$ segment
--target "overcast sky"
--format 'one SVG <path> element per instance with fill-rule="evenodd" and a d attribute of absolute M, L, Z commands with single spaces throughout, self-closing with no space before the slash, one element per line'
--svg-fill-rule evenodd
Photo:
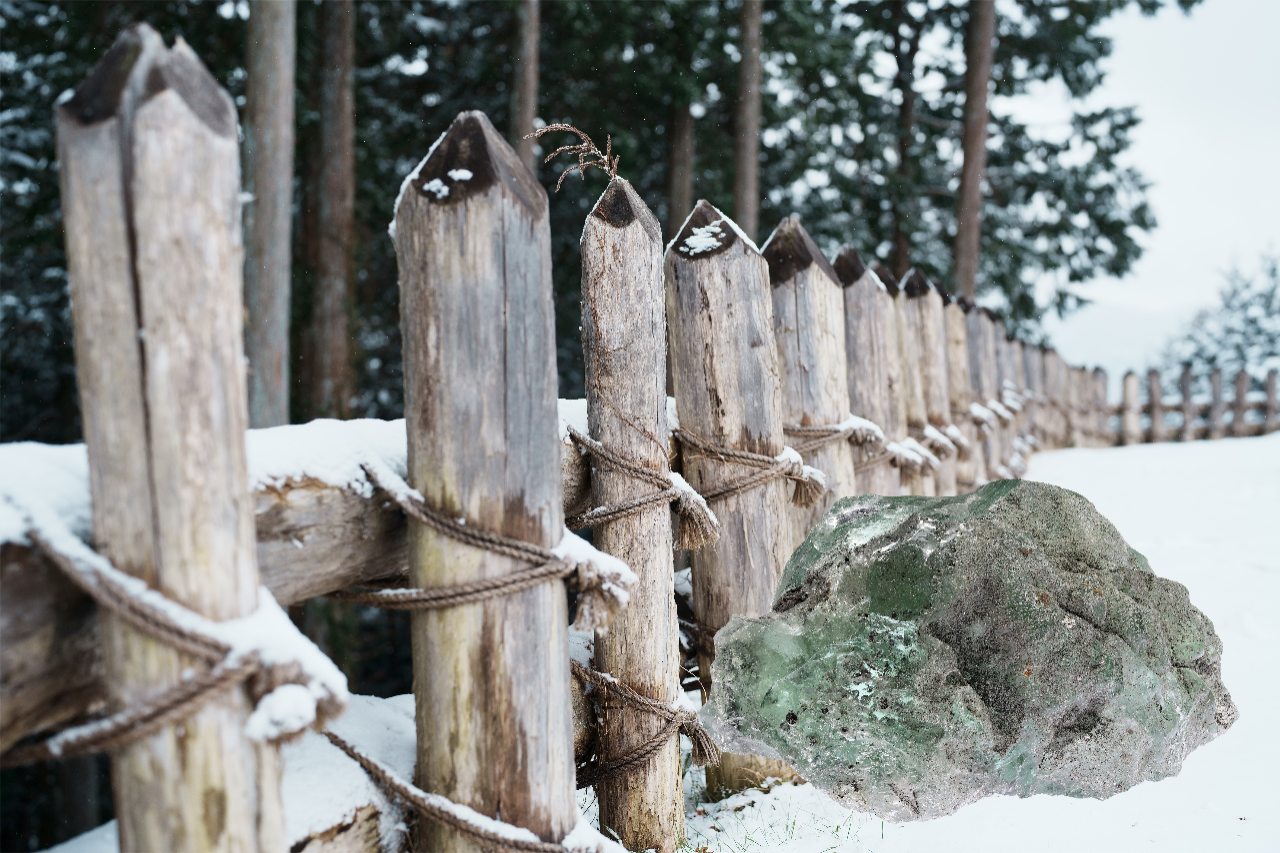
<path fill-rule="evenodd" d="M 1186 17 L 1175 6 L 1147 19 L 1134 9 L 1109 21 L 1102 30 L 1115 41 L 1112 56 L 1104 62 L 1107 80 L 1087 102 L 1088 107 L 1136 105 L 1142 119 L 1127 159 L 1153 183 L 1148 196 L 1159 226 L 1140 239 L 1147 251 L 1124 279 L 1099 279 L 1077 290 L 1096 302 L 1065 320 L 1045 320 L 1054 344 L 1070 362 L 1107 368 L 1115 396 L 1123 371 L 1153 366 L 1166 342 L 1201 309 L 1216 304 L 1225 272 L 1234 267 L 1254 273 L 1261 253 L 1280 253 L 1280 26 L 1280 3 L 1275 0 L 1205 0 Z M 1047 132 L 1066 121 L 1071 111 L 1064 89 L 1055 85 L 1026 98 L 992 104 L 1000 113 L 1012 109 L 1025 121 L 1042 124 Z"/>

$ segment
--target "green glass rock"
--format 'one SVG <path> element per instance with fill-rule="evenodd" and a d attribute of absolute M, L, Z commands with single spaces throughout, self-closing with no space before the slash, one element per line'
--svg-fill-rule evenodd
<path fill-rule="evenodd" d="M 716 635 L 712 693 L 701 719 L 728 750 L 783 759 L 847 807 L 898 821 L 943 816 L 984 796 L 1050 794 L 1105 798 L 1139 783 L 1175 775 L 1189 752 L 1227 729 L 1239 715 L 1220 677 L 1222 645 L 1209 620 L 1191 604 L 1185 587 L 1157 576 L 1088 500 L 1071 491 L 1031 481 L 1002 480 L 965 496 L 945 498 L 861 496 L 838 501 L 789 560 L 776 590 L 773 612 L 762 618 L 735 618 Z"/>

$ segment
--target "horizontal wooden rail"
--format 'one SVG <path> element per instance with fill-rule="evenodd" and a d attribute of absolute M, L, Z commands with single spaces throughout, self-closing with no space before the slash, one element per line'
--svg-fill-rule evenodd
<path fill-rule="evenodd" d="M 0 583 L 5 591 L 0 603 L 0 752 L 35 732 L 53 729 L 104 706 L 100 639 L 96 607 L 35 548 L 8 541 L 0 546 Z M 283 607 L 361 583 L 404 575 L 407 564 L 405 515 L 394 502 L 376 491 L 369 499 L 350 490 L 308 479 L 260 489 L 254 493 L 258 564 L 262 581 Z M 585 460 L 575 449 L 565 448 L 561 456 L 566 512 L 579 511 L 590 498 L 590 476 Z"/>

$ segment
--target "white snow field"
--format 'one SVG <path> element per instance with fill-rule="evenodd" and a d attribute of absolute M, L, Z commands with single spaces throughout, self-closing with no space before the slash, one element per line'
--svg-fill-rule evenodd
<path fill-rule="evenodd" d="M 690 848 L 723 853 L 766 850 L 781 853 L 851 853 L 855 851 L 933 853 L 1143 852 L 1280 851 L 1280 619 L 1280 433 L 1268 437 L 1049 452 L 1033 456 L 1026 478 L 1062 486 L 1087 496 L 1158 573 L 1188 586 L 1192 602 L 1211 618 L 1224 643 L 1223 677 L 1242 715 L 1228 732 L 1189 755 L 1178 777 L 1143 784 L 1104 801 L 1050 796 L 987 798 L 942 819 L 895 825 L 843 809 L 809 785 L 782 785 L 767 794 L 752 792 L 700 807 L 706 815 L 690 813 L 687 826 Z M 686 790 L 701 781 L 702 774 L 695 770 L 686 777 Z"/>
<path fill-rule="evenodd" d="M 810 785 L 779 785 L 767 793 L 753 790 L 714 804 L 700 802 L 704 773 L 695 767 L 686 774 L 687 853 L 757 851 L 784 853 L 894 853 L 1006 853 L 1083 853 L 1280 851 L 1280 629 L 1272 609 L 1280 606 L 1280 433 L 1270 437 L 1048 452 L 1033 457 L 1027 477 L 1071 489 L 1089 498 L 1160 574 L 1188 586 L 1192 602 L 1211 618 L 1225 646 L 1222 674 L 1242 715 L 1229 732 L 1189 755 L 1178 777 L 1146 783 L 1104 801 L 1043 796 L 987 798 L 941 820 L 896 824 L 846 810 Z M 310 733 L 285 748 L 285 798 L 291 839 L 300 837 L 359 804 L 374 802 L 386 810 L 382 829 L 387 838 L 402 831 L 398 816 L 358 767 L 317 735 Z M 410 697 L 380 700 L 358 697 L 337 727 L 408 775 L 414 749 Z M 54 849 L 68 853 L 117 853 L 114 822 Z M 599 812 L 589 789 L 578 794 L 583 817 L 594 823 Z M 581 823 L 575 839 L 597 844 L 599 838 Z"/>

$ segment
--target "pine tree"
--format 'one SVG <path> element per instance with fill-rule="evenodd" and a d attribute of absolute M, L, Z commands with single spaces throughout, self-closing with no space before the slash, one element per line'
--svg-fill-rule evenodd
<path fill-rule="evenodd" d="M 1184 332 L 1167 344 L 1161 362 L 1162 381 L 1167 389 L 1176 389 L 1182 366 L 1189 365 L 1201 390 L 1207 390 L 1209 374 L 1215 369 L 1220 369 L 1229 382 L 1240 369 L 1249 373 L 1252 390 L 1262 390 L 1268 371 L 1280 369 L 1280 256 L 1262 256 L 1257 274 L 1249 275 L 1237 268 L 1227 274 L 1219 306 L 1199 312 Z"/>

